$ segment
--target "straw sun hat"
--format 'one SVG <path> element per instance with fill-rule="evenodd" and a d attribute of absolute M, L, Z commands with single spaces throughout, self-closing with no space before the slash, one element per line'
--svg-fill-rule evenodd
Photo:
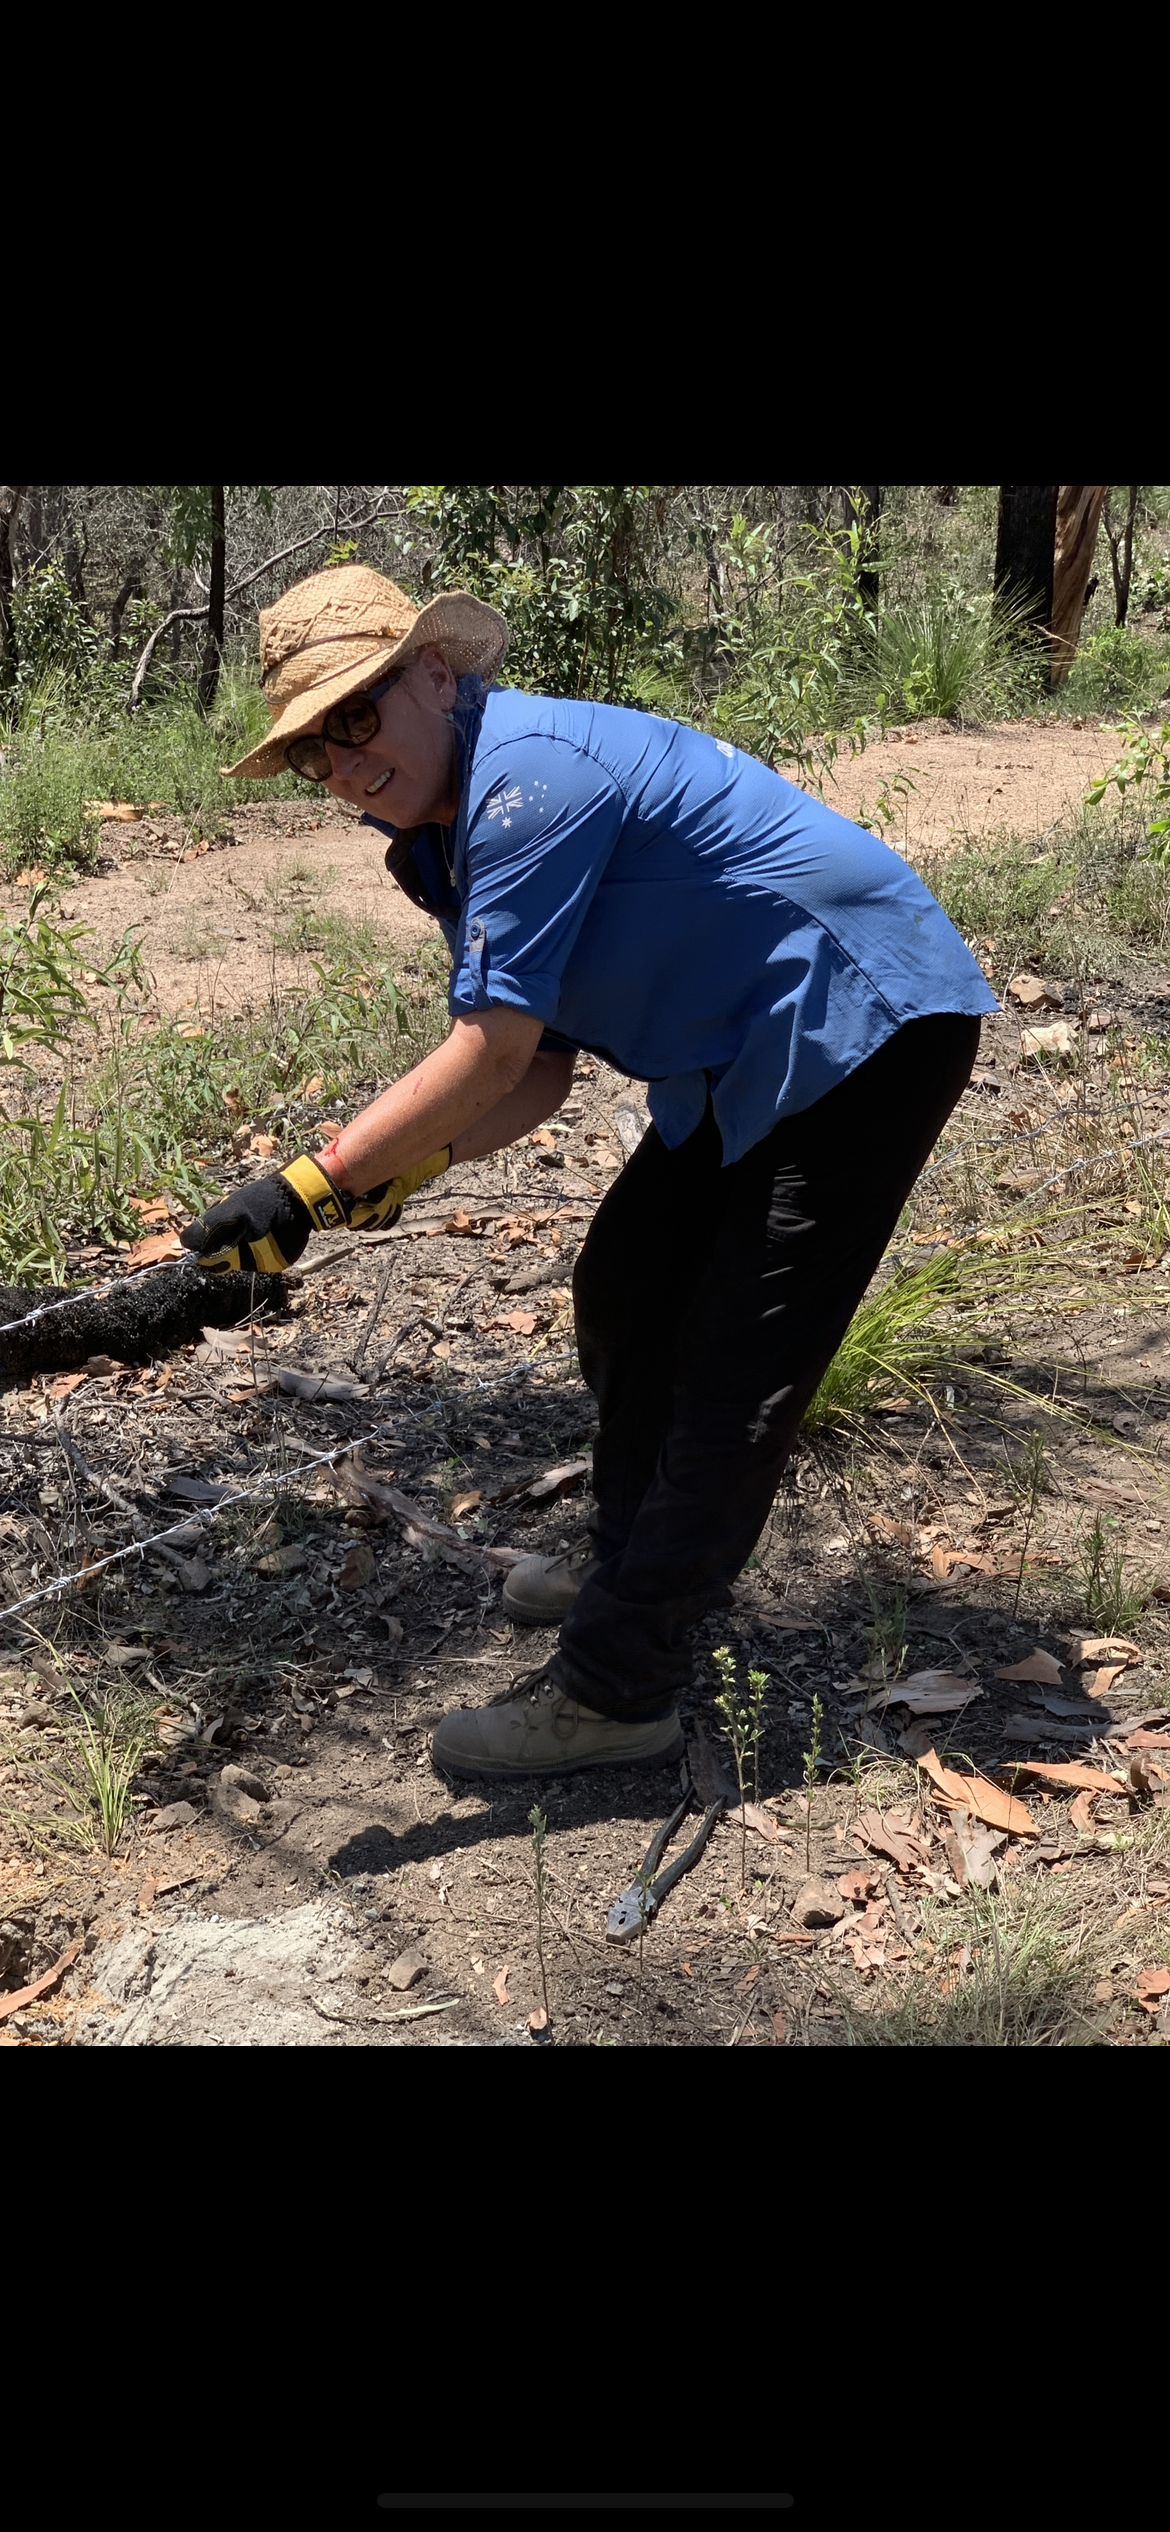
<path fill-rule="evenodd" d="M 260 779 L 283 772 L 288 742 L 310 731 L 325 712 L 431 645 L 440 650 L 456 676 L 475 670 L 489 683 L 501 660 L 508 641 L 508 626 L 493 608 L 464 591 L 444 592 L 419 610 L 394 582 L 369 567 L 343 566 L 325 570 L 292 587 L 259 617 L 262 684 L 274 722 L 265 741 L 225 774 Z"/>

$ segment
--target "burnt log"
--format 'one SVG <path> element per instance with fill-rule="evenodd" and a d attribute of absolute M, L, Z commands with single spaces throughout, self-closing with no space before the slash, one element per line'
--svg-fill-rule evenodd
<path fill-rule="evenodd" d="M 104 1354 L 124 1363 L 146 1362 L 197 1340 L 203 1327 L 229 1328 L 263 1309 L 278 1313 L 285 1307 L 286 1287 L 281 1276 L 241 1273 L 211 1278 L 201 1275 L 193 1264 L 177 1264 L 172 1272 L 119 1278 L 111 1289 L 75 1288 L 75 1295 L 56 1287 L 30 1290 L 0 1285 L 0 1377 L 13 1380 L 44 1372 L 81 1368 L 93 1355 Z M 48 1304 L 61 1304 L 25 1325 L 9 1325 Z"/>

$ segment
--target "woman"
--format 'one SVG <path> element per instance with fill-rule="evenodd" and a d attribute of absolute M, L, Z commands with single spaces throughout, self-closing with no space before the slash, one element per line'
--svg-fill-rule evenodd
<path fill-rule="evenodd" d="M 452 1774 L 555 1774 L 606 1762 L 662 1764 L 682 1750 L 676 1695 L 690 1677 L 689 1625 L 724 1596 L 761 1533 L 802 1415 L 876 1267 L 918 1173 L 969 1078 L 983 1013 L 997 1007 L 980 969 L 922 882 L 887 847 L 727 743 L 638 711 L 529 696 L 491 684 L 508 636 L 494 610 L 457 593 L 418 611 L 379 573 L 353 566 L 309 578 L 261 616 L 261 659 L 274 730 L 232 773 L 267 776 L 292 765 L 390 837 L 387 866 L 414 901 L 436 914 L 453 953 L 450 1036 L 316 1155 L 236 1191 L 183 1234 L 206 1270 L 291 1265 L 313 1228 L 384 1223 L 428 1176 L 511 1143 L 554 1112 L 568 1092 L 576 1050 L 587 1047 L 626 1075 L 647 1080 L 652 1127 L 598 1209 L 573 1276 L 580 1363 L 599 1405 L 589 1549 L 574 1557 L 524 1560 L 510 1575 L 504 1598 L 514 1617 L 562 1625 L 554 1660 L 501 1704 L 447 1714 L 432 1738 L 435 1763 Z"/>

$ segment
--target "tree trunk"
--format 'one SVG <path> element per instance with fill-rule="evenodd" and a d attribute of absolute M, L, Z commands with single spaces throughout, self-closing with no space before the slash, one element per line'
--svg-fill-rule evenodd
<path fill-rule="evenodd" d="M 1050 683 L 1054 688 L 1065 682 L 1076 654 L 1101 515 L 1108 486 L 1059 486 L 1056 520 L 1053 606 L 1050 624 Z"/>
<path fill-rule="evenodd" d="M 109 626 L 112 658 L 117 659 L 121 656 L 122 627 L 125 610 L 131 598 L 144 596 L 145 592 L 140 570 L 136 567 L 124 581 L 110 609 Z"/>
<path fill-rule="evenodd" d="M 226 571 L 225 487 L 211 486 L 211 526 L 208 631 L 198 687 L 198 700 L 204 711 L 210 711 L 215 701 L 221 666 L 224 636 Z"/>
<path fill-rule="evenodd" d="M 84 608 L 87 604 L 84 570 L 88 549 L 88 536 L 83 528 L 84 543 L 79 543 L 76 520 L 69 489 L 64 489 L 62 507 L 62 538 L 63 564 L 67 586 L 75 601 Z"/>
<path fill-rule="evenodd" d="M 999 595 L 1023 604 L 1040 625 L 1048 627 L 1052 613 L 1055 563 L 1056 516 L 1059 487 L 1041 485 L 1000 486 L 994 582 Z"/>
<path fill-rule="evenodd" d="M 1109 543 L 1115 602 L 1115 625 L 1119 627 L 1126 623 L 1132 576 L 1133 540 L 1139 487 L 1131 484 L 1128 489 L 1127 513 L 1124 522 L 1114 526 L 1109 495 L 1110 487 L 1106 488 L 1104 512 L 1107 539 Z"/>
<path fill-rule="evenodd" d="M 0 688 L 12 684 L 15 671 L 12 636 L 11 602 L 13 575 L 11 536 L 15 516 L 27 487 L 18 485 L 0 485 Z"/>
<path fill-rule="evenodd" d="M 859 488 L 860 500 L 855 509 L 857 524 L 864 532 L 864 541 L 861 550 L 861 564 L 857 577 L 857 585 L 865 606 L 872 614 L 877 612 L 879 601 L 879 575 L 874 563 L 876 542 L 883 490 L 879 485 L 863 485 Z"/>

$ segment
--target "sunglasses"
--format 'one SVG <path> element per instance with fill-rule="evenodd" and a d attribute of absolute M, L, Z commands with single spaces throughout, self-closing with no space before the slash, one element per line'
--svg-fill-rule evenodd
<path fill-rule="evenodd" d="M 325 717 L 321 733 L 292 740 L 284 751 L 286 765 L 301 777 L 316 782 L 328 781 L 334 771 L 324 743 L 326 739 L 339 747 L 359 747 L 373 738 L 380 728 L 379 700 L 399 681 L 394 675 L 366 691 L 347 698 L 329 711 Z"/>

